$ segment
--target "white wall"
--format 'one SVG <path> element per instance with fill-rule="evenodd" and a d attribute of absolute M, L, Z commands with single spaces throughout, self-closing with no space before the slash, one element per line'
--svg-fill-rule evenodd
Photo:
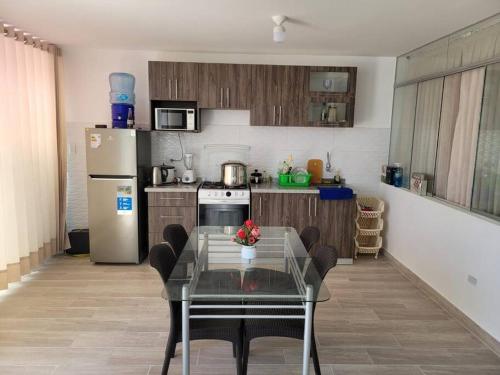
<path fill-rule="evenodd" d="M 386 202 L 384 247 L 387 251 L 495 338 L 500 341 L 500 232 L 500 224 L 426 197 L 418 196 L 407 191 L 380 183 L 380 194 Z M 478 280 L 475 286 L 467 281 L 469 274 Z"/>
<path fill-rule="evenodd" d="M 205 114 L 201 134 L 183 134 L 182 139 L 185 151 L 195 152 L 195 164 L 199 169 L 202 144 L 217 143 L 230 143 L 247 144 L 252 147 L 250 166 L 274 173 L 279 162 L 292 154 L 297 164 L 303 164 L 310 158 L 325 158 L 327 150 L 332 152 L 332 164 L 341 171 L 347 182 L 363 193 L 377 192 L 380 165 L 387 162 L 395 62 L 395 58 L 385 57 L 355 57 L 264 55 L 240 55 L 177 53 L 142 51 L 99 50 L 75 48 L 64 48 L 66 113 L 68 132 L 68 224 L 70 229 L 87 226 L 86 175 L 85 165 L 84 128 L 99 123 L 110 123 L 110 111 L 108 74 L 115 71 L 129 72 L 136 77 L 136 124 L 149 124 L 149 113 L 147 67 L 147 60 L 163 60 L 209 62 L 352 66 L 358 67 L 354 129 L 324 129 L 257 127 L 249 127 L 249 111 L 210 111 Z M 154 137 L 155 151 L 153 157 L 155 163 L 167 162 L 171 158 L 179 158 L 180 150 L 176 134 L 162 134 Z M 176 162 L 180 172 L 184 166 Z"/>

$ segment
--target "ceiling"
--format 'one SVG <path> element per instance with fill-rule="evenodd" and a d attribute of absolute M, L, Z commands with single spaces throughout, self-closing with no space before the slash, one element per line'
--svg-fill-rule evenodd
<path fill-rule="evenodd" d="M 0 0 L 0 19 L 61 46 L 80 46 L 100 48 L 205 52 L 287 54 L 313 54 L 379 56 L 396 56 L 496 13 L 500 11 L 500 0 L 83 0 Z M 287 39 L 283 44 L 272 43 L 272 15 L 283 14 L 291 18 L 291 22 L 286 23 Z"/>

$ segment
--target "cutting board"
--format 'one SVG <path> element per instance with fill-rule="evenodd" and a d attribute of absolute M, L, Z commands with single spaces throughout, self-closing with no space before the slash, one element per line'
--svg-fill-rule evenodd
<path fill-rule="evenodd" d="M 307 168 L 308 172 L 312 174 L 311 181 L 312 184 L 320 184 L 323 176 L 323 161 L 320 159 L 310 159 L 307 164 Z"/>

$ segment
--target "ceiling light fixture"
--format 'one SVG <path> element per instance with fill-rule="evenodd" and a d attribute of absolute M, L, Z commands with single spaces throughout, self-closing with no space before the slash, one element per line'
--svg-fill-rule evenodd
<path fill-rule="evenodd" d="M 272 19 L 275 24 L 275 25 L 273 29 L 273 41 L 277 43 L 281 43 L 285 41 L 286 35 L 286 29 L 282 25 L 287 19 L 287 17 L 283 15 L 277 15 L 272 17 Z"/>

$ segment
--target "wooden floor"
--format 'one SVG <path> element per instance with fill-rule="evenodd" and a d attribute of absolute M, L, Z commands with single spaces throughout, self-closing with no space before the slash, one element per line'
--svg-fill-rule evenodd
<path fill-rule="evenodd" d="M 169 329 L 167 303 L 160 298 L 161 283 L 155 271 L 146 263 L 139 266 L 92 265 L 88 259 L 59 256 L 48 261 L 40 270 L 6 292 L 0 292 L 0 374 L 126 374 L 160 374 L 164 348 Z M 500 374 L 500 359 L 476 338 L 411 284 L 382 257 L 377 262 L 370 258 L 361 259 L 353 266 L 338 266 L 328 274 L 327 282 L 332 295 L 331 300 L 318 305 L 315 322 L 323 375 L 350 375 L 487 375 Z M 302 341 L 272 338 L 256 340 L 252 343 L 248 374 L 300 374 Z M 192 342 L 192 374 L 235 374 L 235 368 L 229 343 L 212 341 Z M 177 355 L 171 364 L 170 374 L 181 374 L 181 356 Z"/>

